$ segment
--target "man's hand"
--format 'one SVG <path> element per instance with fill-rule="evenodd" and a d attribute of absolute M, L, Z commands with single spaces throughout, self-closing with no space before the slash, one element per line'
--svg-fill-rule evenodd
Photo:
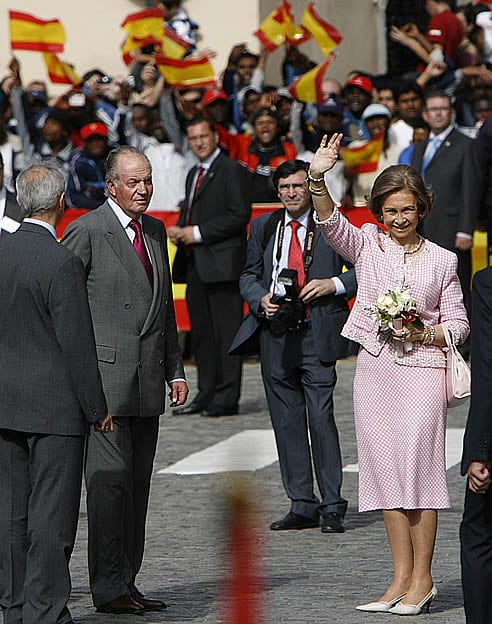
<path fill-rule="evenodd" d="M 262 297 L 260 304 L 261 308 L 264 312 L 267 318 L 271 317 L 274 314 L 278 311 L 280 305 L 271 303 L 271 299 L 274 294 L 269 292 Z"/>
<path fill-rule="evenodd" d="M 468 485 L 471 491 L 478 494 L 483 494 L 488 490 L 491 480 L 491 478 L 489 462 L 478 461 L 471 462 L 467 473 L 468 479 Z"/>
<path fill-rule="evenodd" d="M 455 247 L 463 251 L 466 251 L 472 248 L 473 244 L 473 239 L 468 237 L 464 236 L 457 235 L 455 239 Z"/>
<path fill-rule="evenodd" d="M 182 405 L 186 402 L 189 390 L 186 382 L 178 380 L 179 381 L 173 381 L 169 383 L 170 388 L 169 397 L 171 404 L 174 407 Z"/>
<path fill-rule="evenodd" d="M 194 230 L 193 226 L 188 226 L 182 227 L 174 226 L 167 230 L 168 235 L 171 241 L 175 244 L 181 243 L 187 245 L 191 245 L 195 243 Z"/>
<path fill-rule="evenodd" d="M 313 279 L 308 282 L 299 293 L 299 298 L 307 303 L 317 298 L 332 294 L 337 291 L 335 285 L 331 278 L 327 278 L 325 279 Z"/>
<path fill-rule="evenodd" d="M 108 414 L 102 419 L 94 423 L 93 424 L 94 431 L 98 432 L 102 432 L 106 433 L 114 431 L 114 425 L 112 416 L 108 411 Z"/>

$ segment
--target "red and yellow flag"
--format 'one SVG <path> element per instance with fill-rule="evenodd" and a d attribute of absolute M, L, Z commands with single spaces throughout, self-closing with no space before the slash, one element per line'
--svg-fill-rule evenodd
<path fill-rule="evenodd" d="M 336 49 L 343 39 L 342 36 L 336 28 L 321 18 L 314 9 L 314 4 L 312 1 L 306 9 L 301 20 L 301 24 L 313 37 L 317 42 L 322 52 L 328 56 Z"/>
<path fill-rule="evenodd" d="M 164 30 L 164 36 L 162 46 L 162 51 L 164 56 L 175 59 L 182 59 L 187 52 L 189 45 L 185 40 L 178 36 L 176 32 L 171 27 L 166 24 Z"/>
<path fill-rule="evenodd" d="M 50 53 L 43 53 L 43 57 L 47 70 L 51 82 L 58 84 L 66 84 L 73 85 L 81 83 L 81 77 L 76 74 L 72 65 L 62 61 L 58 58 L 56 54 Z"/>
<path fill-rule="evenodd" d="M 207 57 L 199 59 L 184 59 L 182 60 L 170 58 L 160 54 L 156 54 L 155 58 L 158 69 L 167 82 L 177 89 L 186 88 L 200 88 L 216 85 L 216 77 L 212 65 Z"/>
<path fill-rule="evenodd" d="M 322 103 L 323 99 L 321 86 L 324 75 L 327 68 L 335 58 L 335 54 L 332 54 L 323 62 L 301 76 L 289 86 L 289 91 L 295 99 L 304 102 Z"/>
<path fill-rule="evenodd" d="M 272 52 L 273 51 L 284 43 L 286 35 L 286 17 L 284 8 L 284 4 L 281 4 L 266 17 L 260 25 L 258 30 L 254 34 L 260 41 L 263 46 L 268 50 Z"/>
<path fill-rule="evenodd" d="M 132 52 L 153 44 L 162 48 L 162 43 L 164 36 L 163 10 L 160 8 L 153 8 L 129 14 L 119 26 L 126 31 L 128 35 L 122 46 L 122 54 L 124 62 L 128 65 L 132 63 Z"/>
<path fill-rule="evenodd" d="M 284 0 L 283 7 L 285 26 L 285 38 L 291 45 L 298 46 L 311 38 L 311 34 L 304 28 L 295 24 L 291 9 L 291 5 L 288 0 Z"/>
<path fill-rule="evenodd" d="M 44 20 L 38 18 L 30 14 L 22 12 L 10 10 L 9 13 L 11 50 L 24 50 L 56 53 L 64 51 L 64 46 L 66 41 L 64 27 L 58 19 Z"/>
<path fill-rule="evenodd" d="M 350 173 L 355 174 L 373 172 L 377 170 L 378 162 L 380 156 L 383 150 L 384 144 L 384 130 L 382 132 L 370 139 L 355 147 L 348 146 L 340 148 L 340 154 L 344 162 L 346 167 Z"/>

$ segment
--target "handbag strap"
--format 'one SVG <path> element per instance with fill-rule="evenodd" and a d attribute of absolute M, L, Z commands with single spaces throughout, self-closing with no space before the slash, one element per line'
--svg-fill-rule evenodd
<path fill-rule="evenodd" d="M 447 347 L 455 353 L 459 353 L 454 339 L 454 334 L 450 331 L 446 325 L 442 324 L 441 327 L 443 331 L 444 336 Z"/>

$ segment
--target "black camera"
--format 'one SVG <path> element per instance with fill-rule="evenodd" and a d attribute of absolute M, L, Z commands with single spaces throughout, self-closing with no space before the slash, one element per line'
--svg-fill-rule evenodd
<path fill-rule="evenodd" d="M 269 328 L 272 334 L 277 335 L 281 335 L 289 331 L 295 331 L 299 330 L 305 318 L 306 310 L 304 302 L 297 297 L 298 289 L 298 275 L 296 269 L 283 269 L 279 274 L 277 282 L 284 286 L 286 294 L 282 296 L 274 295 L 270 302 L 279 305 L 278 311 L 269 318 Z"/>

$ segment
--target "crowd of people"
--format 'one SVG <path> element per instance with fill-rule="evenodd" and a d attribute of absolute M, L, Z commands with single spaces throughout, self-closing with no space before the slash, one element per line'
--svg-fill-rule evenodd
<path fill-rule="evenodd" d="M 445 0 L 426 0 L 427 30 L 405 20 L 388 26 L 388 39 L 413 59 L 404 71 L 381 75 L 354 69 L 342 83 L 325 75 L 318 103 L 297 101 L 289 89 L 293 81 L 316 65 L 295 46 L 286 45 L 281 85 L 264 84 L 269 51 L 251 52 L 243 43 L 234 45 L 215 87 L 173 89 L 158 71 L 151 46 L 135 52 L 128 76 L 112 77 L 93 67 L 66 93 L 53 99 L 43 79 L 23 84 L 21 62 L 14 56 L 0 85 L 0 297 L 0 347 L 5 350 L 1 373 L 0 450 L 2 500 L 15 500 L 12 518 L 4 505 L 0 513 L 1 557 L 7 562 L 0 597 L 3 612 L 11 622 L 70 622 L 68 564 L 75 536 L 84 443 L 89 531 L 89 572 L 93 602 L 99 612 L 136 614 L 165 608 L 163 601 L 146 597 L 136 583 L 144 552 L 146 509 L 166 381 L 174 415 L 216 418 L 239 413 L 243 354 L 258 354 L 278 452 L 282 481 L 291 506 L 287 514 L 269 526 L 274 531 L 320 528 L 322 533 L 343 533 L 347 501 L 341 496 L 342 464 L 333 403 L 337 360 L 357 353 L 354 405 L 360 472 L 359 511 L 382 510 L 394 564 L 393 581 L 377 600 L 356 607 L 360 610 L 413 616 L 428 608 L 437 595 L 431 569 L 439 509 L 450 506 L 445 469 L 446 384 L 446 333 L 473 362 L 474 385 L 462 467 L 469 484 L 461 533 L 464 580 L 465 608 L 469 624 L 491 621 L 489 553 L 490 413 L 490 310 L 490 270 L 481 271 L 472 292 L 471 248 L 475 229 L 492 230 L 492 6 L 475 1 L 453 10 Z M 193 352 L 198 372 L 197 394 L 189 401 L 173 306 L 171 282 L 186 284 Z M 379 296 L 396 291 L 415 298 L 419 323 L 382 327 L 375 321 L 374 306 Z M 162 1 L 165 19 L 196 55 L 196 25 L 176 0 Z M 65 504 L 50 486 L 50 475 L 68 454 L 72 463 L 59 487 L 77 482 Z M 70 224 L 56 253 L 53 237 L 65 207 L 89 210 Z M 22 359 L 29 343 L 33 365 L 48 376 L 30 384 Z M 161 222 L 144 212 L 180 211 L 175 225 L 165 230 Z M 281 205 L 252 222 L 248 239 L 247 229 L 253 204 Z M 46 512 L 61 532 L 44 541 Z M 167 238 L 178 248 L 172 266 L 168 259 Z M 22 322 L 21 334 L 12 340 L 11 319 Z M 47 608 L 37 590 L 55 596 Z M 353 161 L 370 146 L 372 158 Z M 243 300 L 250 310 L 242 320 Z M 65 426 L 61 412 L 72 415 Z M 53 386 L 57 397 L 46 402 Z"/>

